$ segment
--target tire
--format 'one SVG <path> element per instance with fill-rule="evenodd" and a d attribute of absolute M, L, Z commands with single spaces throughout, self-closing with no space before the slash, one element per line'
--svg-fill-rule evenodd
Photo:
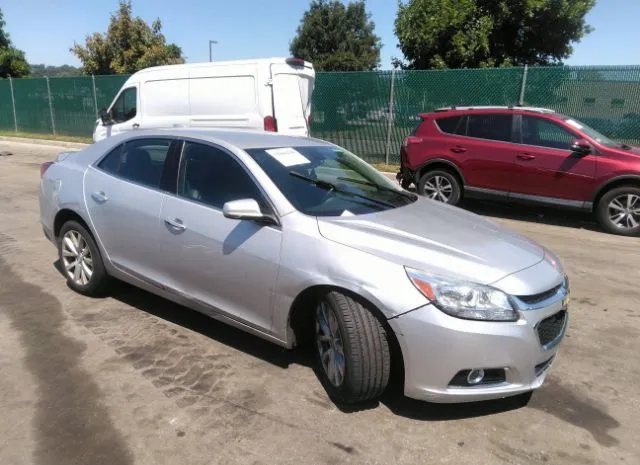
<path fill-rule="evenodd" d="M 609 233 L 626 236 L 636 236 L 640 234 L 640 188 L 633 186 L 623 186 L 612 189 L 604 194 L 600 199 L 596 207 L 596 219 L 603 229 Z M 618 211 L 620 215 L 626 214 L 617 224 L 615 218 Z M 627 211 L 629 197 L 632 199 L 631 208 Z M 634 221 L 637 225 L 633 226 Z"/>
<path fill-rule="evenodd" d="M 105 295 L 110 281 L 108 276 L 99 250 L 92 236 L 83 225 L 76 221 L 70 220 L 63 225 L 58 236 L 58 251 L 62 271 L 66 278 L 68 286 L 75 291 L 81 294 L 95 297 Z M 79 265 L 77 255 L 73 255 L 78 248 L 85 250 Z M 90 276 L 87 270 L 91 271 Z M 76 265 L 72 266 L 75 261 Z"/>
<path fill-rule="evenodd" d="M 413 181 L 409 179 L 401 179 L 400 184 L 403 189 L 408 190 L 413 183 Z"/>
<path fill-rule="evenodd" d="M 417 191 L 420 195 L 429 197 L 431 199 L 452 205 L 456 205 L 460 202 L 462 195 L 461 183 L 455 175 L 448 171 L 442 170 L 427 171 L 427 172 L 421 176 L 417 186 Z M 434 190 L 439 185 L 444 188 L 438 191 Z"/>
<path fill-rule="evenodd" d="M 391 367 L 391 356 L 386 330 L 378 319 L 363 305 L 349 296 L 333 290 L 317 301 L 314 317 L 314 352 L 318 377 L 332 400 L 339 404 L 354 404 L 376 399 L 384 392 L 389 382 Z M 321 356 L 321 350 L 332 348 L 337 354 L 342 347 L 344 366 L 341 377 L 331 376 Z M 321 342 L 319 334 L 324 334 L 320 322 L 323 311 L 329 320 L 330 327 L 339 331 L 336 333 L 343 343 L 339 344 L 334 337 L 332 342 Z M 325 355 L 325 359 L 331 360 L 331 356 Z M 340 361 L 340 355 L 334 359 Z"/>

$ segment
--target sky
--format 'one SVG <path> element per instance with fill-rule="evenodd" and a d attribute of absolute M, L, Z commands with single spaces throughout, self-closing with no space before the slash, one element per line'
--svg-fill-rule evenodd
<path fill-rule="evenodd" d="M 133 0 L 133 13 L 150 23 L 159 16 L 167 40 L 180 46 L 188 62 L 209 61 L 209 40 L 216 40 L 218 44 L 213 45 L 213 60 L 222 60 L 282 56 L 289 56 L 289 43 L 295 32 L 303 13 L 309 5 L 309 0 L 181 0 Z M 87 34 L 106 31 L 111 13 L 117 10 L 119 0 L 3 0 L 0 5 L 14 45 L 25 51 L 29 62 L 35 64 L 59 65 L 67 64 L 79 67 L 80 63 L 69 50 L 76 41 L 83 43 Z M 571 65 L 640 65 L 640 47 L 637 47 L 636 24 L 640 14 L 640 0 L 600 0 L 586 19 L 596 30 L 574 46 L 574 55 L 565 62 Z M 391 57 L 402 57 L 392 28 L 397 8 L 397 0 L 367 0 L 367 6 L 383 44 L 381 55 L 381 69 L 391 69 Z"/>

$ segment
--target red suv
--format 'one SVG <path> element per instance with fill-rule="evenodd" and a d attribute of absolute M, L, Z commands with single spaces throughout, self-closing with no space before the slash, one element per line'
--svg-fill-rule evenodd
<path fill-rule="evenodd" d="M 640 148 L 617 143 L 577 120 L 547 109 L 515 106 L 511 107 L 451 107 L 420 115 L 421 122 L 404 141 L 401 150 L 401 168 L 397 178 L 405 189 L 415 182 L 418 193 L 456 206 L 464 196 L 529 202 L 593 212 L 603 228 L 612 233 L 624 235 L 640 234 Z"/>

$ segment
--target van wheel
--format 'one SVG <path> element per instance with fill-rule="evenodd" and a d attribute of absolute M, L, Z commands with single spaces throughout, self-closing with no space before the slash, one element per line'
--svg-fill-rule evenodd
<path fill-rule="evenodd" d="M 318 377 L 331 399 L 342 404 L 353 404 L 377 398 L 383 393 L 389 381 L 391 365 L 389 345 L 386 332 L 380 321 L 363 305 L 349 296 L 333 290 L 317 301 L 315 312 L 315 357 Z"/>
<path fill-rule="evenodd" d="M 610 190 L 602 196 L 596 207 L 596 217 L 600 225 L 608 232 L 614 234 L 628 236 L 635 236 L 640 234 L 640 188 L 633 186 L 624 186 Z"/>
<path fill-rule="evenodd" d="M 457 205 L 461 199 L 461 185 L 456 176 L 447 171 L 441 170 L 429 171 L 423 174 L 418 183 L 417 190 L 419 194 L 440 202 L 452 205 Z"/>

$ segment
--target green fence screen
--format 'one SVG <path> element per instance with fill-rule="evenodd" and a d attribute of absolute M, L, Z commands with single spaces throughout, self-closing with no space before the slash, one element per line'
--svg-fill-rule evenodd
<path fill-rule="evenodd" d="M 417 123 L 419 113 L 450 105 L 503 105 L 516 104 L 521 100 L 527 105 L 547 107 L 579 119 L 613 138 L 629 143 L 640 143 L 640 67 L 546 67 L 428 71 L 392 71 L 317 73 L 312 106 L 312 135 L 339 144 L 370 161 L 398 163 L 399 149 L 403 139 Z M 0 80 L 0 130 L 56 134 L 90 137 L 98 109 L 108 106 L 128 76 L 89 76 L 66 78 Z"/>

